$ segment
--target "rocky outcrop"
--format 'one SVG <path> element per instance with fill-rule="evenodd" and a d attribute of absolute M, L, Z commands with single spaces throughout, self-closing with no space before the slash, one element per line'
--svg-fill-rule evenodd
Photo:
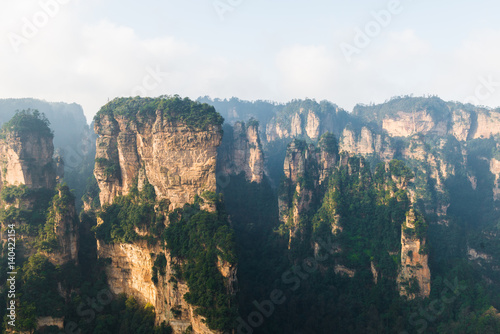
<path fill-rule="evenodd" d="M 500 113 L 498 110 L 492 111 L 494 110 L 481 110 L 477 112 L 477 128 L 474 134 L 473 139 L 482 138 L 489 138 L 492 136 L 500 134 Z"/>
<path fill-rule="evenodd" d="M 155 307 L 156 317 L 158 324 L 164 321 L 169 322 L 176 334 L 183 333 L 187 327 L 192 326 L 194 333 L 203 334 L 209 334 L 213 333 L 205 324 L 202 317 L 195 314 L 193 307 L 186 302 L 183 297 L 189 290 L 186 283 L 177 281 L 176 276 L 175 266 L 180 264 L 179 260 L 171 257 L 162 247 L 149 245 L 145 242 L 139 242 L 132 244 L 108 244 L 98 241 L 98 252 L 100 258 L 107 259 L 111 262 L 106 268 L 108 283 L 113 293 L 117 294 L 122 293 L 133 296 L 143 304 L 150 303 Z M 152 280 L 152 270 L 156 256 L 164 253 L 166 260 L 165 275 L 158 275 L 158 281 L 156 285 Z M 234 269 L 225 266 L 222 270 L 233 275 Z"/>
<path fill-rule="evenodd" d="M 382 128 L 393 137 L 408 137 L 417 133 L 426 134 L 433 134 L 443 136 L 447 134 L 447 121 L 442 121 L 436 122 L 427 110 L 420 110 L 422 111 L 406 112 L 400 111 L 393 117 L 387 117 L 382 120 Z"/>
<path fill-rule="evenodd" d="M 64 169 L 63 160 L 59 157 L 53 158 L 54 148 L 51 135 L 47 132 L 40 131 L 22 132 L 11 131 L 5 133 L 5 138 L 0 141 L 0 155 L 2 159 L 1 183 L 0 188 L 4 186 L 25 186 L 29 190 L 53 190 L 58 182 L 62 180 Z M 40 252 L 56 265 L 61 265 L 71 261 L 78 263 L 79 238 L 78 233 L 78 220 L 75 208 L 74 199 L 67 187 L 57 186 L 58 199 L 65 198 L 65 203 L 63 204 L 55 200 L 52 203 L 46 224 L 52 224 L 56 247 L 50 252 Z M 39 197 L 45 195 L 34 192 L 13 204 L 1 203 L 6 206 L 11 205 L 27 210 L 32 210 L 35 202 L 47 200 Z M 37 249 L 32 246 L 36 241 L 33 236 L 20 233 L 19 238 L 23 240 L 25 244 L 20 255 L 28 257 L 36 253 Z M 24 225 L 25 221 L 19 221 L 19 226 Z"/>
<path fill-rule="evenodd" d="M 58 247 L 57 251 L 45 254 L 52 263 L 56 265 L 61 265 L 70 261 L 72 261 L 78 265 L 79 238 L 78 225 L 78 218 L 75 207 L 74 199 L 69 192 L 68 188 L 64 186 L 59 186 L 57 192 L 58 200 L 55 200 L 52 204 L 52 208 L 50 208 L 49 220 L 53 220 L 53 228 L 57 239 Z"/>
<path fill-rule="evenodd" d="M 452 133 L 455 138 L 460 141 L 466 141 L 469 137 L 472 125 L 472 116 L 470 112 L 465 111 L 460 109 L 453 111 L 452 118 Z"/>
<path fill-rule="evenodd" d="M 285 128 L 282 128 L 281 124 L 268 123 L 266 126 L 266 138 L 268 142 L 271 142 L 279 139 L 288 138 L 290 137 L 289 131 Z"/>
<path fill-rule="evenodd" d="M 157 195 L 161 198 L 168 198 L 171 204 L 171 209 L 180 207 L 187 203 L 192 203 L 196 195 L 200 195 L 204 190 L 215 191 L 216 187 L 215 169 L 216 165 L 217 149 L 221 141 L 222 134 L 220 126 L 212 126 L 206 130 L 197 130 L 182 124 L 173 122 L 166 118 L 161 111 L 157 111 L 155 117 L 142 117 L 130 118 L 123 116 L 101 115 L 95 125 L 95 131 L 99 136 L 97 142 L 96 164 L 94 174 L 100 187 L 100 198 L 101 204 L 110 204 L 116 196 L 127 194 L 134 182 L 135 178 L 139 176 L 139 169 L 144 168 L 144 175 L 154 187 Z"/>
<path fill-rule="evenodd" d="M 339 151 L 344 151 L 351 154 L 368 155 L 376 155 L 385 161 L 389 161 L 393 159 L 395 154 L 395 150 L 391 144 L 390 139 L 384 135 L 375 133 L 367 127 L 362 127 L 358 134 L 354 129 L 347 127 L 343 131 L 341 136 L 339 139 Z"/>
<path fill-rule="evenodd" d="M 335 274 L 340 275 L 344 275 L 350 278 L 352 278 L 355 276 L 356 272 L 355 270 L 351 269 L 348 268 L 342 265 L 335 265 L 334 270 Z"/>
<path fill-rule="evenodd" d="M 252 121 L 246 124 L 242 122 L 236 122 L 232 128 L 225 128 L 225 137 L 219 149 L 218 160 L 218 166 L 225 175 L 238 175 L 244 172 L 246 179 L 250 182 L 254 182 L 261 183 L 265 174 L 264 157 L 258 129 L 258 122 Z"/>
<path fill-rule="evenodd" d="M 326 178 L 336 165 L 338 160 L 338 153 L 336 139 L 325 135 L 321 139 L 317 149 L 313 144 L 309 145 L 304 141 L 296 139 L 288 146 L 284 164 L 284 170 L 285 178 L 282 184 L 282 190 L 278 199 L 279 206 L 280 220 L 288 227 L 290 234 L 289 247 L 291 247 L 292 240 L 300 233 L 302 236 L 301 216 L 311 209 L 311 204 L 315 196 L 319 195 L 317 191 L 319 186 Z"/>
<path fill-rule="evenodd" d="M 5 138 L 0 141 L 0 156 L 2 160 L 0 172 L 2 184 L 17 185 L 25 185 L 31 189 L 47 188 L 50 189 L 54 188 L 56 184 L 56 165 L 53 158 L 54 148 L 52 140 L 52 136 L 41 135 L 35 132 L 29 133 L 8 132 Z"/>
<path fill-rule="evenodd" d="M 310 209 L 315 184 L 307 184 L 300 181 L 307 177 L 316 183 L 318 179 L 316 164 L 315 149 L 313 145 L 309 146 L 303 141 L 299 140 L 295 140 L 288 146 L 284 164 L 285 179 L 282 186 L 283 191 L 280 195 L 278 201 L 279 205 L 280 219 L 289 228 L 290 234 L 289 246 L 290 248 L 292 239 L 296 237 L 300 229 L 300 216 Z"/>
<path fill-rule="evenodd" d="M 468 247 L 467 251 L 468 259 L 471 261 L 483 260 L 487 262 L 491 262 L 493 258 L 491 255 L 480 252 L 472 248 Z"/>
<path fill-rule="evenodd" d="M 406 223 L 403 225 L 401 235 L 401 266 L 398 278 L 398 283 L 401 295 L 409 299 L 414 299 L 418 297 L 424 298 L 429 296 L 431 288 L 430 282 L 431 282 L 430 270 L 428 264 L 428 256 L 426 246 L 426 239 L 419 237 L 416 233 L 416 214 L 412 208 L 407 215 Z"/>
<path fill-rule="evenodd" d="M 309 111 L 307 115 L 307 121 L 305 129 L 307 136 L 313 140 L 315 140 L 319 139 L 320 135 L 320 119 L 313 111 Z"/>
<path fill-rule="evenodd" d="M 432 191 L 439 195 L 434 201 L 424 203 L 426 213 L 437 215 L 438 223 L 447 225 L 448 223 L 446 216 L 450 205 L 445 182 L 448 178 L 452 177 L 457 174 L 457 169 L 465 169 L 467 164 L 467 153 L 459 142 L 455 148 L 456 152 L 443 152 L 450 139 L 441 139 L 432 151 L 422 135 L 415 135 L 408 139 L 406 147 L 400 151 L 403 159 L 412 165 L 413 169 L 416 173 L 416 180 L 409 189 L 412 202 L 417 202 L 416 193 L 425 193 L 429 191 L 428 184 L 430 181 L 432 185 Z M 456 153 L 457 161 L 452 161 L 446 158 L 446 154 Z"/>
<path fill-rule="evenodd" d="M 341 131 L 343 127 L 337 117 L 339 113 L 345 113 L 345 111 L 330 103 L 324 101 L 320 103 L 310 100 L 303 101 L 294 101 L 290 103 L 269 122 L 266 125 L 265 133 L 267 142 L 271 142 L 276 140 L 290 138 L 306 138 L 316 142 L 323 134 L 328 132 L 337 134 Z"/>
<path fill-rule="evenodd" d="M 500 161 L 494 158 L 490 160 L 490 172 L 494 175 L 495 179 L 494 183 L 493 192 L 494 200 L 496 201 L 500 200 Z"/>
<path fill-rule="evenodd" d="M 203 197 L 206 191 L 216 192 L 216 172 L 217 148 L 221 142 L 222 134 L 220 125 L 208 125 L 202 129 L 191 126 L 179 120 L 173 120 L 177 110 L 164 111 L 158 110 L 148 115 L 138 114 L 125 116 L 114 113 L 99 113 L 95 123 L 95 130 L 98 135 L 97 144 L 95 175 L 100 191 L 100 200 L 102 204 L 112 203 L 117 196 L 126 195 L 136 185 L 139 190 L 148 182 L 154 187 L 157 203 L 169 203 L 164 210 L 169 211 L 194 202 L 197 196 Z M 185 301 L 184 296 L 189 290 L 186 282 L 179 280 L 175 268 L 183 264 L 181 260 L 172 256 L 163 243 L 136 241 L 129 243 L 107 243 L 98 239 L 98 257 L 107 260 L 109 264 L 106 268 L 109 286 L 114 293 L 125 293 L 133 296 L 143 304 L 150 303 L 155 307 L 156 323 L 168 322 L 176 334 L 184 333 L 190 326 L 195 334 L 206 334 L 217 333 L 208 328 L 201 316 L 197 315 L 193 307 Z M 259 147 L 257 127 L 250 126 L 246 128 L 241 123 L 236 131 L 241 139 L 233 151 L 241 164 L 255 181 L 263 173 L 262 152 Z M 217 266 L 224 279 L 230 293 L 234 293 L 232 287 L 236 277 L 236 266 L 220 260 Z M 158 270 L 158 275 L 153 275 L 154 260 L 165 255 L 166 265 Z M 136 230 L 138 235 L 155 239 L 159 236 L 150 235 L 148 231 Z M 216 211 L 215 205 L 203 204 L 201 210 Z M 166 219 L 164 223 L 168 225 L 170 220 Z M 99 226 L 104 221 L 98 221 Z"/>

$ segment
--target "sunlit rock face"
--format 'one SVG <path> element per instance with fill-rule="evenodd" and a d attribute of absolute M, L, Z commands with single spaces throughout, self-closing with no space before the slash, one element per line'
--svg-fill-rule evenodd
<path fill-rule="evenodd" d="M 0 156 L 2 157 L 0 174 L 2 180 L 2 184 L 17 185 L 25 185 L 31 189 L 47 188 L 50 189 L 54 188 L 56 184 L 56 164 L 53 158 L 54 150 L 53 142 L 51 136 L 46 136 L 35 133 L 24 133 L 10 132 L 0 142 Z"/>
<path fill-rule="evenodd" d="M 425 249 L 426 243 L 426 238 L 421 239 L 404 231 L 407 228 L 414 229 L 415 215 L 412 209 L 408 214 L 406 222 L 402 230 L 401 237 L 401 266 L 398 278 L 398 283 L 400 291 L 400 295 L 404 296 L 410 300 L 418 297 L 423 298 L 430 296 L 431 286 L 431 275 L 428 263 L 428 255 Z"/>
<path fill-rule="evenodd" d="M 133 117 L 104 114 L 95 122 L 95 130 L 99 137 L 97 141 L 96 164 L 94 172 L 100 191 L 100 200 L 102 204 L 111 204 L 117 196 L 128 194 L 136 181 L 139 188 L 147 181 L 154 187 L 158 201 L 165 199 L 170 203 L 169 211 L 194 202 L 196 196 L 201 196 L 204 191 L 216 191 L 216 172 L 217 150 L 222 138 L 221 125 L 212 125 L 203 130 L 191 127 L 181 122 L 175 122 L 166 118 L 160 110 L 154 116 L 142 117 L 138 114 Z M 182 264 L 181 260 L 171 256 L 170 252 L 158 244 L 152 245 L 140 240 L 129 244 L 116 243 L 110 245 L 98 239 L 98 254 L 99 258 L 112 260 L 106 268 L 109 286 L 114 294 L 124 293 L 133 296 L 143 304 L 149 303 L 155 307 L 156 323 L 168 322 L 172 327 L 175 334 L 184 333 L 190 326 L 195 334 L 206 334 L 219 333 L 208 328 L 202 316 L 196 314 L 194 307 L 185 301 L 184 296 L 189 290 L 187 283 L 176 280 L 175 266 Z M 241 154 L 241 163 L 251 179 L 258 180 L 262 175 L 263 167 L 259 155 L 263 152 L 249 147 L 258 142 L 257 128 L 250 127 L 246 129 L 240 129 L 245 138 Z M 231 288 L 236 280 L 236 266 L 219 260 L 218 269 L 224 277 L 228 287 Z M 164 255 L 166 259 L 165 275 L 158 275 L 158 283 L 152 281 L 152 270 L 156 256 Z M 141 235 L 147 235 L 148 231 L 135 231 Z M 202 207 L 210 211 L 216 208 Z"/>
<path fill-rule="evenodd" d="M 94 173 L 100 188 L 100 200 L 102 204 L 111 203 L 116 196 L 127 194 L 132 186 L 136 177 L 146 178 L 154 187 L 159 199 L 165 198 L 170 200 L 172 209 L 181 207 L 186 203 L 192 203 L 196 195 L 200 195 L 204 191 L 216 191 L 216 179 L 215 172 L 217 153 L 217 148 L 221 141 L 222 135 L 220 126 L 213 126 L 206 130 L 196 130 L 182 124 L 173 123 L 163 117 L 161 112 L 157 112 L 155 117 L 132 120 L 122 116 L 115 116 L 103 115 L 95 125 L 95 130 L 99 137 L 97 141 L 96 165 Z M 143 166 L 144 174 L 138 173 Z"/>

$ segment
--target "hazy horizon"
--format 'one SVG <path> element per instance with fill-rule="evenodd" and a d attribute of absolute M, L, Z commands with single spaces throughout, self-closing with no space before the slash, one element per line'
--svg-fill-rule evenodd
<path fill-rule="evenodd" d="M 81 104 L 88 120 L 109 100 L 119 96 L 153 96 L 177 94 L 195 99 L 202 96 L 221 99 L 235 97 L 245 100 L 269 100 L 284 103 L 293 99 L 307 98 L 330 101 L 349 111 L 357 104 L 382 103 L 395 95 L 437 95 L 447 101 L 469 102 L 494 108 L 500 106 L 500 67 L 497 61 L 500 55 L 500 24 L 495 15 L 500 5 L 492 1 L 469 3 L 392 0 L 350 3 L 319 1 L 313 5 L 304 1 L 279 1 L 271 3 L 260 1 L 210 0 L 189 2 L 148 0 L 140 3 L 96 0 L 30 0 L 21 2 L 9 0 L 0 14 L 0 31 L 4 37 L 0 43 L 4 51 L 0 56 L 0 71 L 3 75 L 0 98 L 32 98 Z"/>

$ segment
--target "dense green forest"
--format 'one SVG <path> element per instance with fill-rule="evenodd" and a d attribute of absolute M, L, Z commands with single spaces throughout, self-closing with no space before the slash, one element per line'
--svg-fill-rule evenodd
<path fill-rule="evenodd" d="M 101 115 L 118 115 L 125 116 L 130 119 L 136 119 L 144 117 L 155 117 L 157 111 L 161 111 L 164 119 L 173 122 L 181 122 L 190 127 L 197 129 L 206 129 L 210 126 L 216 125 L 220 126 L 224 121 L 223 117 L 215 111 L 215 108 L 207 104 L 193 101 L 188 98 L 183 99 L 176 95 L 172 97 L 164 96 L 157 98 L 143 98 L 139 97 L 131 98 L 117 98 L 107 104 L 101 108 L 94 118 L 94 122 L 99 123 Z"/>

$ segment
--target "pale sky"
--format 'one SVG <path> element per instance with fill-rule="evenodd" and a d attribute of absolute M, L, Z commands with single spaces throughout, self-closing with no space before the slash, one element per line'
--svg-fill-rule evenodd
<path fill-rule="evenodd" d="M 284 102 L 297 98 L 327 99 L 348 110 L 358 103 L 381 103 L 395 95 L 439 95 L 442 99 L 471 102 L 492 107 L 500 107 L 500 5 L 498 1 L 363 0 L 354 2 L 331 0 L 142 0 L 0 0 L 0 98 L 34 97 L 50 101 L 75 102 L 82 105 L 89 120 L 107 100 L 120 96 L 152 96 L 177 94 L 193 98 L 208 95 L 214 98 L 237 97 L 250 100 L 262 99 Z"/>

